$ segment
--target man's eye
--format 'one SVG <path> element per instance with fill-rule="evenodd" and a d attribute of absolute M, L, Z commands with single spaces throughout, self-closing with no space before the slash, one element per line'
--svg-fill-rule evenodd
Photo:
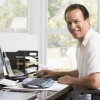
<path fill-rule="evenodd" d="M 71 25 L 71 22 L 67 22 L 68 25 Z"/>
<path fill-rule="evenodd" d="M 75 23 L 79 23 L 81 21 L 75 21 Z"/>

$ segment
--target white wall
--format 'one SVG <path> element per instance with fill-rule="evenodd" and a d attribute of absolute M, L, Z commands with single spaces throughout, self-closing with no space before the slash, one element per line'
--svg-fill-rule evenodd
<path fill-rule="evenodd" d="M 0 45 L 3 51 L 10 51 L 25 50 L 38 50 L 38 36 L 36 35 L 31 34 L 27 34 L 21 33 L 22 34 L 14 33 L 10 33 L 4 34 L 6 33 L 0 33 Z"/>

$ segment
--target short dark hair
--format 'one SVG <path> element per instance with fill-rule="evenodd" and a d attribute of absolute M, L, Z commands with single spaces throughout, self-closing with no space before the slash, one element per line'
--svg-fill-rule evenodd
<path fill-rule="evenodd" d="M 70 5 L 66 8 L 64 16 L 66 21 L 66 13 L 69 11 L 71 11 L 75 9 L 80 9 L 83 15 L 84 19 L 90 18 L 89 17 L 89 13 L 85 6 L 84 6 L 81 4 L 72 4 Z"/>

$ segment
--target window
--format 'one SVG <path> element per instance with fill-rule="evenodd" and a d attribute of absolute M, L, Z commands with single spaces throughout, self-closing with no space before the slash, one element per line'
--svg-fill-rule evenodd
<path fill-rule="evenodd" d="M 67 26 L 64 20 L 64 11 L 68 5 L 72 4 L 73 3 L 79 3 L 85 5 L 87 9 L 88 9 L 90 13 L 91 23 L 92 27 L 97 30 L 97 22 L 98 6 L 98 0 L 76 0 L 78 1 L 74 0 L 48 0 L 48 6 L 47 17 L 48 21 L 47 22 L 47 40 L 46 57 L 46 61 L 47 59 L 46 63 L 47 65 L 54 69 L 68 70 L 75 69 L 76 64 L 75 53 L 76 47 L 75 49 L 77 41 L 70 35 L 66 27 L 67 27 Z"/>
<path fill-rule="evenodd" d="M 15 33 L 13 32 L 27 33 L 28 29 L 27 28 L 27 0 L 0 0 L 0 32 L 11 32 Z"/>

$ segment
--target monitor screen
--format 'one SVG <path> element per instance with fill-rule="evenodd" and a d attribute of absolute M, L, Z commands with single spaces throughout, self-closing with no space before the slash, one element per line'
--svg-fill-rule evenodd
<path fill-rule="evenodd" d="M 4 63 L 3 58 L 3 54 L 1 50 L 1 47 L 0 50 L 0 74 L 3 73 L 3 67 Z"/>

